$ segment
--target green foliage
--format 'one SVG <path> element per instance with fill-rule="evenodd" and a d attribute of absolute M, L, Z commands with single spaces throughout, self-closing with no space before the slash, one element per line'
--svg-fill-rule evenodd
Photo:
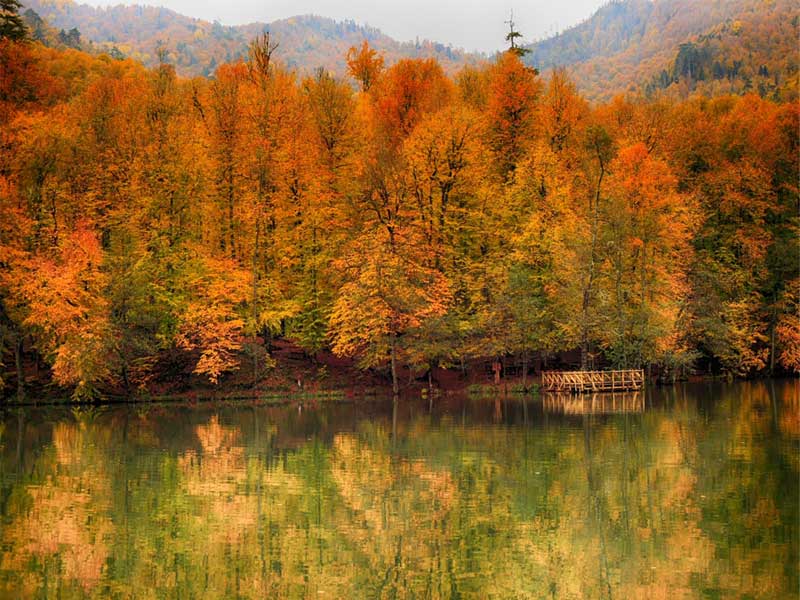
<path fill-rule="evenodd" d="M 5 39 L 13 41 L 19 41 L 27 39 L 29 33 L 23 19 L 19 14 L 19 10 L 22 6 L 19 0 L 0 0 L 0 40 Z"/>

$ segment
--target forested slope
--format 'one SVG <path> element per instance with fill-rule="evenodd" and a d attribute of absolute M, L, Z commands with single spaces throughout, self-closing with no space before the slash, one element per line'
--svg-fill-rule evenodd
<path fill-rule="evenodd" d="M 346 72 L 345 57 L 348 48 L 366 40 L 384 55 L 388 63 L 408 57 L 434 57 L 447 70 L 452 71 L 463 64 L 476 61 L 479 57 L 433 42 L 399 43 L 377 29 L 359 25 L 352 21 L 338 22 L 331 19 L 310 15 L 298 16 L 269 23 L 257 23 L 241 26 L 227 26 L 185 16 L 164 8 L 148 6 L 118 6 L 98 8 L 68 0 L 25 0 L 23 10 L 31 9 L 55 29 L 67 31 L 77 29 L 85 40 L 91 41 L 101 48 L 116 48 L 125 55 L 152 67 L 158 63 L 158 49 L 163 46 L 168 60 L 181 75 L 211 75 L 219 64 L 245 57 L 249 40 L 267 30 L 281 43 L 277 57 L 289 67 L 308 73 L 321 66 L 342 76 Z"/>
<path fill-rule="evenodd" d="M 599 9 L 592 17 L 554 37 L 530 45 L 526 62 L 544 71 L 558 65 L 567 67 L 581 90 L 592 100 L 606 100 L 621 92 L 653 92 L 663 89 L 679 98 L 695 92 L 710 96 L 726 93 L 756 93 L 778 97 L 796 97 L 798 81 L 798 5 L 789 0 L 617 0 Z"/>
<path fill-rule="evenodd" d="M 750 93 L 785 99 L 795 98 L 798 86 L 798 9 L 791 0 L 615 0 L 604 6 L 584 22 L 553 37 L 529 45 L 525 63 L 535 66 L 546 76 L 553 67 L 567 67 L 578 88 L 591 101 L 605 101 L 620 93 L 666 94 L 683 99 L 694 93 L 707 96 Z M 164 8 L 137 6 L 98 8 L 68 0 L 27 0 L 26 5 L 61 35 L 49 35 L 49 43 L 87 49 L 90 42 L 97 49 L 127 55 L 151 67 L 158 63 L 158 48 L 165 48 L 168 61 L 183 75 L 211 75 L 218 64 L 244 57 L 248 41 L 266 29 L 281 43 L 277 57 L 289 67 L 308 73 L 321 66 L 340 76 L 346 74 L 345 56 L 347 49 L 366 40 L 385 57 L 388 65 L 403 57 L 433 57 L 451 74 L 464 64 L 477 62 L 482 58 L 433 42 L 399 43 L 374 28 L 308 15 L 273 22 L 231 27 L 187 17 Z"/>

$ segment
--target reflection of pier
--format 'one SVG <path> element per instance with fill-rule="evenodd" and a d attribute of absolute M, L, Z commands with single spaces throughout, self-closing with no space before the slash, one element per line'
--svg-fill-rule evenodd
<path fill-rule="evenodd" d="M 629 413 L 639 413 L 644 411 L 645 406 L 643 393 L 638 391 L 632 392 L 610 393 L 598 393 L 578 396 L 566 393 L 547 394 L 543 396 L 543 406 L 545 412 L 572 415 Z"/>
<path fill-rule="evenodd" d="M 638 390 L 643 387 L 644 379 L 644 371 L 640 369 L 630 370 L 600 371 L 548 371 L 542 373 L 542 386 L 545 391 L 568 392 L 608 392 L 630 390 Z"/>

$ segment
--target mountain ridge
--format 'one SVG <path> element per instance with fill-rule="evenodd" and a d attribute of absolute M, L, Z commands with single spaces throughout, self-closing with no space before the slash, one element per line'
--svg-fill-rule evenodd
<path fill-rule="evenodd" d="M 77 28 L 83 36 L 101 48 L 117 48 L 124 54 L 151 67 L 158 62 L 157 48 L 163 45 L 167 52 L 167 60 L 174 64 L 179 73 L 186 76 L 210 75 L 217 65 L 246 56 L 248 42 L 263 31 L 269 30 L 281 44 L 277 57 L 289 67 L 308 72 L 320 67 L 341 75 L 346 71 L 345 55 L 350 46 L 360 45 L 365 39 L 391 63 L 402 58 L 435 58 L 450 73 L 464 65 L 480 61 L 483 56 L 432 41 L 412 42 L 399 42 L 374 27 L 360 24 L 353 20 L 340 21 L 315 15 L 299 15 L 267 23 L 257 22 L 241 25 L 227 25 L 187 16 L 163 7 L 138 5 L 128 6 L 94 7 L 69 0 L 28 0 L 23 3 L 23 10 L 30 8 L 54 28 L 68 30 Z"/>
<path fill-rule="evenodd" d="M 745 93 L 753 90 L 761 94 L 786 95 L 796 90 L 798 54 L 797 49 L 799 11 L 790 0 L 614 0 L 600 8 L 588 19 L 552 37 L 527 45 L 526 63 L 541 70 L 566 66 L 582 92 L 591 100 L 604 101 L 621 92 L 647 93 L 666 90 L 683 97 L 695 92 L 711 96 L 723 93 Z M 707 64 L 703 73 L 692 71 L 692 65 L 681 64 L 687 57 L 687 44 L 693 44 L 698 51 L 693 59 L 701 59 L 704 52 Z"/>
<path fill-rule="evenodd" d="M 556 35 L 527 45 L 526 63 L 546 75 L 553 68 L 565 67 L 581 93 L 590 101 L 603 102 L 619 94 L 663 94 L 684 98 L 694 94 L 712 96 L 753 92 L 776 99 L 796 99 L 798 84 L 798 10 L 790 0 L 613 0 L 580 23 Z M 224 25 L 182 15 L 168 8 L 138 5 L 132 6 L 94 7 L 71 0 L 29 0 L 24 3 L 55 28 L 65 31 L 59 40 L 73 46 L 77 31 L 104 52 L 128 56 L 151 67 L 159 62 L 157 48 L 164 47 L 167 60 L 184 76 L 211 76 L 218 65 L 245 57 L 249 41 L 267 29 L 279 43 L 278 60 L 304 74 L 321 67 L 341 77 L 346 74 L 346 50 L 366 41 L 391 64 L 402 58 L 435 58 L 450 75 L 469 64 L 479 63 L 490 58 L 432 41 L 398 42 L 374 27 L 351 20 L 338 21 L 314 15 L 300 15 L 267 23 L 256 22 L 243 25 Z"/>

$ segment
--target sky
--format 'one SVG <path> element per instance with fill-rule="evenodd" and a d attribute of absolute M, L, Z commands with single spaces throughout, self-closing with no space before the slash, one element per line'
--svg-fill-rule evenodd
<path fill-rule="evenodd" d="M 228 0 L 224 2 L 211 0 L 76 0 L 97 6 L 124 4 L 148 4 L 166 7 L 185 15 L 211 21 L 217 20 L 226 25 L 235 25 L 258 21 L 265 22 L 302 14 L 314 14 L 340 20 L 349 19 L 378 28 L 395 39 L 404 41 L 428 39 L 470 51 L 492 52 L 506 46 L 505 35 L 508 30 L 507 22 L 512 9 L 517 30 L 522 33 L 526 42 L 547 37 L 587 18 L 607 0 L 527 0 L 523 2 L 510 0 L 406 0 L 389 2 L 378 0 Z"/>

